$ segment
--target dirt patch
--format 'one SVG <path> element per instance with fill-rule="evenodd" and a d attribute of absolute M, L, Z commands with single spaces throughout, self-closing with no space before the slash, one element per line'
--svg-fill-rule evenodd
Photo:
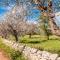
<path fill-rule="evenodd" d="M 0 60 L 10 60 L 10 59 L 4 51 L 0 49 Z"/>

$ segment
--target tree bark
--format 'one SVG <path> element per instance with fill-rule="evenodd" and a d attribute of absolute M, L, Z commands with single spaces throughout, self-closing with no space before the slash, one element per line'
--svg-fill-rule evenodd
<path fill-rule="evenodd" d="M 17 35 L 13 35 L 15 36 L 16 43 L 18 40 L 18 36 Z"/>
<path fill-rule="evenodd" d="M 29 38 L 31 38 L 31 34 L 29 34 Z"/>
<path fill-rule="evenodd" d="M 18 41 L 18 35 L 15 29 L 14 31 L 13 29 L 14 35 L 16 42 Z"/>

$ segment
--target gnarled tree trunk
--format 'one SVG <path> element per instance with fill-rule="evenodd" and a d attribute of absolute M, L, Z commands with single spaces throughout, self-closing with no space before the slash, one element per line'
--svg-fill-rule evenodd
<path fill-rule="evenodd" d="M 48 0 L 48 6 L 46 7 L 42 5 L 41 4 L 44 3 L 44 0 L 40 1 L 41 0 L 35 0 L 35 3 L 40 4 L 40 5 L 38 7 L 39 10 L 44 11 L 48 11 L 46 12 L 48 13 L 44 14 L 48 16 L 48 24 L 50 28 L 52 34 L 55 35 L 60 36 L 60 30 L 58 26 L 56 24 L 53 18 L 55 17 L 54 12 L 53 14 L 52 4 L 52 0 Z"/>
<path fill-rule="evenodd" d="M 52 6 L 52 1 L 49 1 L 48 9 L 49 17 L 49 23 L 50 29 L 53 35 L 55 35 L 60 36 L 60 30 L 55 21 L 54 20 L 55 14 L 53 13 Z"/>

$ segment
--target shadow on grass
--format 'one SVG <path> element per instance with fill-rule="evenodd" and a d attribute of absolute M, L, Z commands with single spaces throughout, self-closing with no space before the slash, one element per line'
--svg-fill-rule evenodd
<path fill-rule="evenodd" d="M 25 38 L 21 40 L 20 39 L 20 43 L 32 44 L 37 44 L 46 42 L 50 40 L 59 40 L 60 42 L 60 39 L 58 38 L 49 38 L 49 40 L 42 38 L 43 39 L 36 37 L 33 37 L 29 38 Z"/>
<path fill-rule="evenodd" d="M 28 43 L 33 44 L 37 44 L 42 43 L 47 41 L 48 40 L 44 40 L 40 41 L 27 41 L 29 42 L 25 41 L 20 42 L 23 43 L 25 43 L 30 44 Z"/>
<path fill-rule="evenodd" d="M 45 40 L 41 41 L 31 41 L 27 43 L 39 44 L 38 43 L 46 42 L 48 40 Z"/>

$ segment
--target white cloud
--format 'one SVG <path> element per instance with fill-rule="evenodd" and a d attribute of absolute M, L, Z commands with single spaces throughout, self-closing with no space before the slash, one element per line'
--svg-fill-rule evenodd
<path fill-rule="evenodd" d="M 60 12 L 56 12 L 58 13 L 55 13 L 55 20 L 57 25 L 60 26 Z"/>
<path fill-rule="evenodd" d="M 56 16 L 60 16 L 60 12 L 56 12 L 55 15 Z"/>

